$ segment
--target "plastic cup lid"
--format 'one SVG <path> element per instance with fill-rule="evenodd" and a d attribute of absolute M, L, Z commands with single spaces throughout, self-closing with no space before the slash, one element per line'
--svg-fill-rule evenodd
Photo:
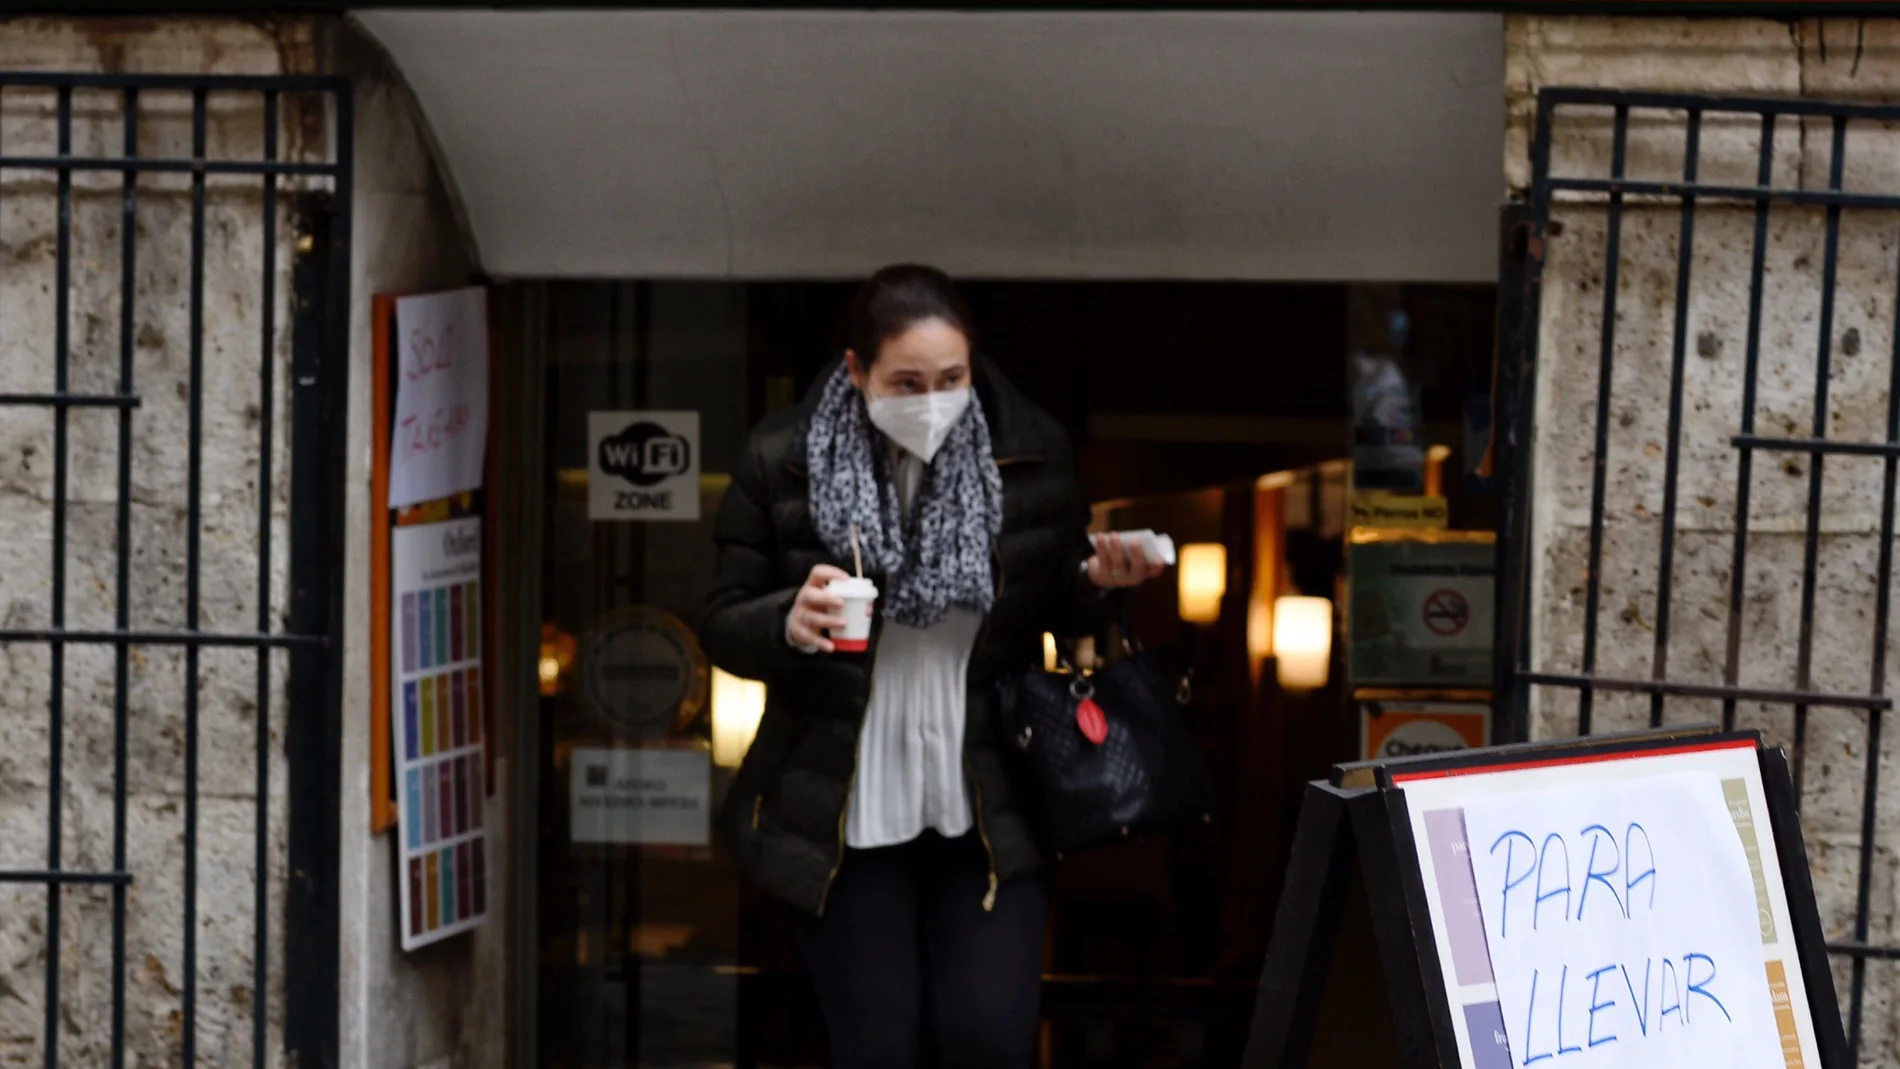
<path fill-rule="evenodd" d="M 848 577 L 843 579 L 833 579 L 827 585 L 828 591 L 841 597 L 852 598 L 875 598 L 878 592 L 874 583 L 869 579 L 857 577 Z"/>

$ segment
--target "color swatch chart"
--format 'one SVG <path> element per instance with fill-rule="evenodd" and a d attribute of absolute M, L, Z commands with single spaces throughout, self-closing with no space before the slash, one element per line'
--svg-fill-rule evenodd
<path fill-rule="evenodd" d="M 399 713 L 390 718 L 399 814 L 403 948 L 411 949 L 471 928 L 486 916 L 488 871 L 483 814 L 486 801 L 481 650 L 479 518 L 396 529 L 392 539 L 392 630 L 397 648 L 392 653 L 393 706 Z"/>

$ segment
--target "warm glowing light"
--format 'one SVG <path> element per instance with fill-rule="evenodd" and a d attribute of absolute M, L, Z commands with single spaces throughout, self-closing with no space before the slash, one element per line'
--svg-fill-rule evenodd
<path fill-rule="evenodd" d="M 1056 640 L 1053 634 L 1045 632 L 1043 636 L 1043 663 L 1045 672 L 1055 672 L 1059 666 L 1058 650 Z"/>
<path fill-rule="evenodd" d="M 1444 463 L 1451 455 L 1451 448 L 1442 444 L 1429 446 L 1427 453 L 1427 464 L 1425 474 L 1425 495 L 1435 497 L 1443 495 L 1443 473 Z"/>
<path fill-rule="evenodd" d="M 1179 613 L 1184 622 L 1210 624 L 1218 621 L 1226 584 L 1226 550 L 1223 545 L 1214 543 L 1197 543 L 1179 547 L 1178 586 Z"/>
<path fill-rule="evenodd" d="M 711 673 L 711 702 L 713 757 L 717 765 L 734 769 L 741 764 L 756 734 L 766 703 L 766 688 L 764 682 L 742 679 L 715 667 Z"/>
<path fill-rule="evenodd" d="M 1256 666 L 1267 657 L 1271 655 L 1273 639 L 1272 623 L 1273 619 L 1273 601 L 1265 597 L 1257 595 L 1249 599 L 1246 639 L 1250 663 Z"/>
<path fill-rule="evenodd" d="M 543 623 L 537 674 L 540 694 L 547 697 L 557 696 L 565 689 L 567 674 L 572 665 L 576 652 L 576 642 L 574 638 L 551 623 Z"/>
<path fill-rule="evenodd" d="M 1282 596 L 1274 603 L 1273 650 L 1276 660 L 1276 676 L 1281 686 L 1289 690 L 1304 691 L 1325 687 L 1329 677 L 1333 631 L 1333 605 L 1326 597 Z"/>

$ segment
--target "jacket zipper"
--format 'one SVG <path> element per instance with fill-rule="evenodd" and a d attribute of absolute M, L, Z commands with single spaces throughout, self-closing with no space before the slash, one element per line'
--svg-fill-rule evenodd
<path fill-rule="evenodd" d="M 974 815 L 979 839 L 985 851 L 988 870 L 988 886 L 981 905 L 985 913 L 993 912 L 999 886 L 999 879 L 994 850 L 987 834 L 984 818 L 984 807 L 981 785 L 970 762 L 966 745 L 963 755 L 963 762 L 967 779 L 975 796 Z M 997 578 L 995 602 L 1000 602 L 1005 587 L 1006 579 L 999 547 L 993 538 L 992 552 Z M 980 629 L 975 648 L 980 648 L 981 642 L 987 635 L 994 612 L 994 606 Z"/>

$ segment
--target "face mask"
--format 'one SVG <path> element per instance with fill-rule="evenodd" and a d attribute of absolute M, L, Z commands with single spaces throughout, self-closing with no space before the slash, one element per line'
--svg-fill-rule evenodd
<path fill-rule="evenodd" d="M 928 464 L 967 409 L 971 399 L 971 389 L 965 387 L 953 390 L 869 399 L 867 407 L 871 423 L 900 446 Z"/>

